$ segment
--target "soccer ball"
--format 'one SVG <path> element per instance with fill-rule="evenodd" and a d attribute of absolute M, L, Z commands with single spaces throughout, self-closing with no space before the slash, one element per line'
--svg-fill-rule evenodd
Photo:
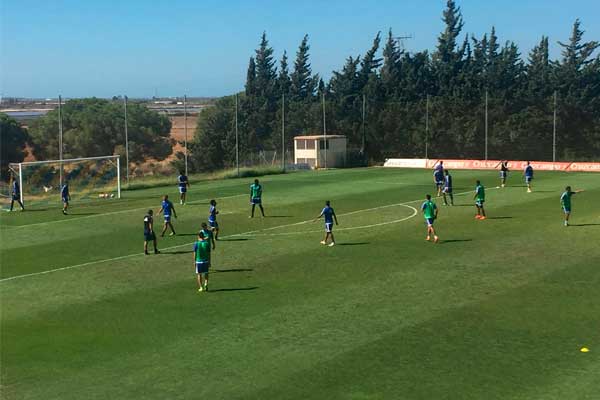
<path fill-rule="evenodd" d="M 110 198 L 114 198 L 115 197 L 114 193 L 111 193 L 110 196 Z"/>

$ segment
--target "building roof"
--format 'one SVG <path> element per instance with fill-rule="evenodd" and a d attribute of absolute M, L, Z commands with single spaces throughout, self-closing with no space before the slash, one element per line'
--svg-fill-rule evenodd
<path fill-rule="evenodd" d="M 328 138 L 326 139 L 344 139 L 347 137 L 343 135 L 309 135 L 307 136 L 296 136 L 295 135 L 294 140 L 315 140 Z"/>

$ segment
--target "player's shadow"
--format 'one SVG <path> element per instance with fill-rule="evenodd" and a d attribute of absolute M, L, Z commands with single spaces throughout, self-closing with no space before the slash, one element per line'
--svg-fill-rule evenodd
<path fill-rule="evenodd" d="M 496 216 L 494 217 L 488 217 L 485 219 L 492 220 L 509 219 L 511 219 L 514 217 L 510 216 Z"/>
<path fill-rule="evenodd" d="M 214 272 L 222 273 L 239 272 L 252 272 L 253 270 L 254 269 L 244 268 L 233 268 L 231 269 L 215 269 Z"/>
<path fill-rule="evenodd" d="M 183 254 L 190 254 L 194 252 L 195 251 L 192 250 L 188 251 L 161 251 L 160 255 L 161 254 L 168 254 L 172 255 Z"/>
<path fill-rule="evenodd" d="M 369 242 L 351 242 L 347 243 L 340 243 L 336 245 L 343 246 L 352 246 L 367 245 L 371 243 Z"/>
<path fill-rule="evenodd" d="M 198 236 L 198 233 L 180 233 L 175 236 Z"/>
<path fill-rule="evenodd" d="M 216 289 L 212 290 L 212 288 L 209 293 L 219 292 L 223 292 L 242 291 L 252 291 L 257 289 L 260 287 L 246 287 L 242 288 L 228 288 Z"/>
<path fill-rule="evenodd" d="M 289 215 L 268 215 L 263 218 L 290 218 L 294 216 Z"/>
<path fill-rule="evenodd" d="M 571 224 L 568 226 L 577 227 L 596 226 L 600 226 L 600 223 L 588 223 L 586 224 Z"/>
<path fill-rule="evenodd" d="M 234 237 L 236 238 L 221 238 L 217 240 L 220 242 L 238 241 L 244 241 L 253 240 L 249 238 Z"/>
<path fill-rule="evenodd" d="M 27 208 L 26 207 L 25 212 L 39 212 L 46 211 L 49 209 L 31 209 Z"/>
<path fill-rule="evenodd" d="M 472 239 L 451 239 L 449 240 L 444 240 L 440 241 L 440 244 L 459 243 L 460 242 L 470 242 L 474 240 Z"/>
<path fill-rule="evenodd" d="M 95 215 L 101 215 L 97 213 L 76 213 L 68 212 L 68 215 L 74 216 L 78 216 Z"/>

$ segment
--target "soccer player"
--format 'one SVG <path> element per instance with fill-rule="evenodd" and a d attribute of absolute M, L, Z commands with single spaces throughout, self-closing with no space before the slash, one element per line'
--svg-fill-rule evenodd
<path fill-rule="evenodd" d="M 435 203 L 431 199 L 431 195 L 427 194 L 426 197 L 426 201 L 422 204 L 421 209 L 423 213 L 427 227 L 427 233 L 426 240 L 429 241 L 431 240 L 431 235 L 433 235 L 434 243 L 438 243 L 439 239 L 437 235 L 433 226 L 434 222 L 438 215 L 438 209 Z"/>
<path fill-rule="evenodd" d="M 454 206 L 453 199 L 453 188 L 452 177 L 449 172 L 449 170 L 444 170 L 445 176 L 443 192 L 444 205 L 448 205 L 447 199 L 446 197 L 447 193 L 450 199 L 450 205 Z"/>
<path fill-rule="evenodd" d="M 325 206 L 322 210 L 320 214 L 314 221 L 316 221 L 323 216 L 325 221 L 325 230 L 326 234 L 324 240 L 319 243 L 324 244 L 322 245 L 327 245 L 328 239 L 331 238 L 331 242 L 329 243 L 329 247 L 333 247 L 335 244 L 334 236 L 332 231 L 334 220 L 336 225 L 338 225 L 337 217 L 333 209 L 330 205 L 330 201 L 329 200 L 325 202 Z"/>
<path fill-rule="evenodd" d="M 508 161 L 506 160 L 502 160 L 500 166 L 500 171 L 501 187 L 504 188 L 505 186 L 508 173 L 509 169 L 508 168 Z"/>
<path fill-rule="evenodd" d="M 572 191 L 570 186 L 567 186 L 560 198 L 562 208 L 564 212 L 564 225 L 565 227 L 569 226 L 569 220 L 571 213 L 571 196 L 578 193 L 582 192 L 583 190 Z"/>
<path fill-rule="evenodd" d="M 16 201 L 17 201 L 23 212 L 25 209 L 23 204 L 21 201 L 20 197 L 21 193 L 19 184 L 18 180 L 14 179 L 13 181 L 12 188 L 12 195 L 10 209 L 9 211 L 13 211 L 14 203 Z"/>
<path fill-rule="evenodd" d="M 153 229 L 153 210 L 149 209 L 147 213 L 144 218 L 144 254 L 148 256 L 148 242 L 151 241 L 153 242 L 154 250 L 155 255 L 160 253 L 157 247 L 157 243 L 156 236 Z"/>
<path fill-rule="evenodd" d="M 210 264 L 211 247 L 209 242 L 201 230 L 198 235 L 198 239 L 194 245 L 194 259 L 196 270 L 198 286 L 199 287 L 198 292 L 208 291 L 208 280 Z"/>
<path fill-rule="evenodd" d="M 214 199 L 210 201 L 210 205 L 209 212 L 208 223 L 212 230 L 214 234 L 214 239 L 218 241 L 219 229 L 219 225 L 217 221 L 217 214 L 219 213 L 217 209 L 216 208 L 217 203 Z"/>
<path fill-rule="evenodd" d="M 68 183 L 66 180 L 65 182 L 61 189 L 61 196 L 63 204 L 63 209 L 62 211 L 64 215 L 67 215 L 67 210 L 69 206 L 69 201 L 71 200 L 71 196 L 70 196 Z"/>
<path fill-rule="evenodd" d="M 215 250 L 216 245 L 212 230 L 209 230 L 207 224 L 204 222 L 202 222 L 201 227 L 202 227 L 201 231 L 204 235 L 204 236 L 212 245 L 212 250 Z"/>
<path fill-rule="evenodd" d="M 481 220 L 486 220 L 486 214 L 484 209 L 485 195 L 485 188 L 478 179 L 476 182 L 476 186 L 474 198 L 477 210 L 477 214 L 474 218 Z"/>
<path fill-rule="evenodd" d="M 437 189 L 437 197 L 441 197 L 442 190 L 444 183 L 444 172 L 443 161 L 439 161 L 439 163 L 435 165 L 434 170 L 433 178 Z"/>
<path fill-rule="evenodd" d="M 531 166 L 529 161 L 528 160 L 525 168 L 524 171 L 525 180 L 527 187 L 527 192 L 530 193 L 532 192 L 532 188 L 531 181 L 533 180 L 534 170 L 533 172 L 533 167 Z"/>
<path fill-rule="evenodd" d="M 178 184 L 180 195 L 180 204 L 183 205 L 185 204 L 186 198 L 187 189 L 190 185 L 189 184 L 188 178 L 184 173 L 183 171 L 180 171 L 180 175 L 178 177 Z"/>
<path fill-rule="evenodd" d="M 162 213 L 164 214 L 164 225 L 163 229 L 161 233 L 162 238 L 170 226 L 171 232 L 170 236 L 176 235 L 174 228 L 171 221 L 171 214 L 173 214 L 174 218 L 177 218 L 176 212 L 173 203 L 168 199 L 168 195 L 164 195 L 160 210 L 158 212 L 159 214 Z"/>
<path fill-rule="evenodd" d="M 262 187 L 259 183 L 259 179 L 255 179 L 253 184 L 250 187 L 250 202 L 252 205 L 250 218 L 254 217 L 255 206 L 258 205 L 261 211 L 262 217 L 265 217 L 264 210 L 262 204 L 261 198 L 262 194 Z"/>

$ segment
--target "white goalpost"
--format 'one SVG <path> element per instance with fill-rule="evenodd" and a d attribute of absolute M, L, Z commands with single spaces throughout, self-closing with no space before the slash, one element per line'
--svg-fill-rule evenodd
<path fill-rule="evenodd" d="M 49 197 L 60 195 L 61 187 L 65 181 L 69 182 L 70 192 L 79 197 L 91 197 L 95 194 L 101 193 L 99 197 L 115 198 L 113 190 L 117 191 L 115 197 L 121 199 L 120 156 L 116 155 L 110 156 L 90 157 L 56 160 L 35 161 L 9 164 L 9 168 L 14 178 L 18 180 L 20 189 L 20 199 L 23 204 L 26 197 L 33 199 L 42 200 Z"/>

